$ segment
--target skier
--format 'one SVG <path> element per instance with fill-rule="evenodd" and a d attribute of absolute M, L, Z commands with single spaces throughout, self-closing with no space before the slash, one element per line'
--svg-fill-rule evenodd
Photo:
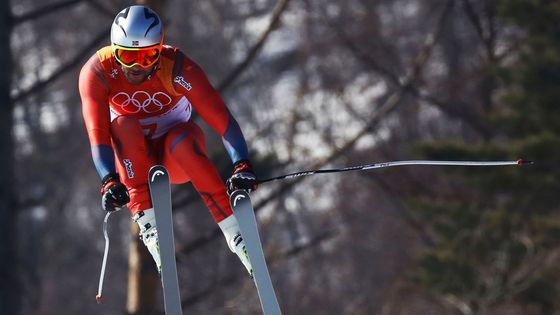
<path fill-rule="evenodd" d="M 252 270 L 236 218 L 232 214 L 227 192 L 238 189 L 253 190 L 257 188 L 257 178 L 250 164 L 246 142 L 237 122 L 218 93 L 212 86 L 201 68 L 177 48 L 163 44 L 164 34 L 162 23 L 156 12 L 145 6 L 136 5 L 126 8 L 117 14 L 111 28 L 111 45 L 101 48 L 87 61 L 81 70 L 79 78 L 79 90 L 81 95 L 83 116 L 89 139 L 94 163 L 101 180 L 102 208 L 106 211 L 115 211 L 126 205 L 131 210 L 132 219 L 140 226 L 140 237 L 155 261 L 157 268 L 161 270 L 157 228 L 148 190 L 148 172 L 151 166 L 161 163 L 169 170 L 171 183 L 178 184 L 190 181 L 201 196 L 224 235 L 230 250 L 236 254 L 251 276 Z M 224 145 L 233 164 L 233 173 L 225 185 L 215 167 L 206 155 L 206 145 L 202 129 L 190 118 L 193 110 L 222 137 Z"/>

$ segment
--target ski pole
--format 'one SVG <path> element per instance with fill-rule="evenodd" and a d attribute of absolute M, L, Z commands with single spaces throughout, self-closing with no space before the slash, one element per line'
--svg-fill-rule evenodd
<path fill-rule="evenodd" d="M 296 172 L 279 176 L 257 181 L 260 183 L 264 183 L 277 180 L 299 177 L 323 173 L 332 173 L 354 171 L 358 171 L 382 168 L 393 167 L 397 166 L 418 165 L 452 166 L 507 166 L 512 165 L 521 166 L 524 164 L 533 164 L 533 162 L 520 159 L 515 161 L 449 161 L 427 160 L 414 160 L 396 161 L 376 163 L 366 165 L 354 166 L 332 169 L 322 169 Z"/>
<path fill-rule="evenodd" d="M 96 300 L 98 304 L 100 304 L 102 299 L 102 290 L 107 260 L 109 248 L 109 239 L 107 229 L 108 223 L 108 219 L 112 212 L 114 211 L 109 211 L 106 215 L 104 219 L 103 226 L 103 232 L 105 240 L 105 246 L 103 259 L 102 264 L 100 277 L 99 282 L 98 293 L 96 296 Z"/>

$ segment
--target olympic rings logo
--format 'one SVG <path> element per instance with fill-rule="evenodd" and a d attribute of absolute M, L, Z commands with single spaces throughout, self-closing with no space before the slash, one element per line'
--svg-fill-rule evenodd
<path fill-rule="evenodd" d="M 113 96 L 111 102 L 118 106 L 126 113 L 133 114 L 142 111 L 146 113 L 155 113 L 161 110 L 172 102 L 172 98 L 168 95 L 162 92 L 157 92 L 152 95 L 145 91 L 136 91 L 131 96 L 125 92 L 120 92 Z"/>

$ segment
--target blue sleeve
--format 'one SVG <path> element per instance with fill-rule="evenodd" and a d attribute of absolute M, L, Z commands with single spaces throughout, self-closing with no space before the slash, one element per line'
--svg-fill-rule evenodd
<path fill-rule="evenodd" d="M 111 146 L 105 145 L 92 145 L 91 150 L 94 163 L 99 176 L 102 180 L 107 174 L 114 173 L 116 172 L 115 167 L 115 163 L 114 152 Z"/>
<path fill-rule="evenodd" d="M 248 160 L 248 150 L 246 142 L 241 130 L 237 122 L 233 116 L 228 111 L 228 125 L 223 137 L 222 136 L 222 140 L 232 162 L 235 163 L 241 160 Z"/>

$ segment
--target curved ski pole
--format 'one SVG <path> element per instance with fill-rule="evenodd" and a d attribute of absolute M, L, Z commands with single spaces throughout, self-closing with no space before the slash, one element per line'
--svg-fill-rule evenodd
<path fill-rule="evenodd" d="M 102 289 L 103 285 L 106 266 L 109 248 L 109 239 L 107 229 L 109 216 L 114 212 L 112 210 L 111 212 L 107 212 L 107 213 L 104 219 L 103 226 L 103 232 L 105 240 L 105 246 L 103 259 L 102 264 L 100 277 L 99 282 L 98 293 L 96 296 L 96 300 L 98 304 L 100 304 L 102 299 Z"/>
<path fill-rule="evenodd" d="M 533 162 L 520 159 L 515 161 L 449 161 L 427 160 L 416 160 L 396 161 L 376 163 L 365 165 L 355 166 L 333 169 L 324 169 L 304 171 L 297 172 L 257 181 L 261 184 L 272 181 L 324 173 L 333 173 L 340 172 L 357 171 L 381 168 L 393 167 L 397 166 L 418 165 L 449 166 L 521 166 L 525 164 L 533 164 Z"/>

